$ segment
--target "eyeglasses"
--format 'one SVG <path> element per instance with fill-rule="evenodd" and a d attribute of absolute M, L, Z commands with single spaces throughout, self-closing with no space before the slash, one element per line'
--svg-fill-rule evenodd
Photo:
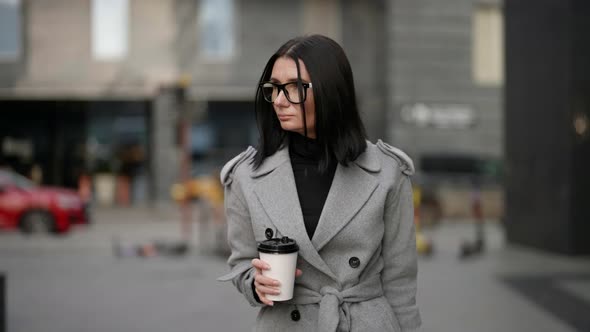
<path fill-rule="evenodd" d="M 265 82 L 260 84 L 260 88 L 262 92 L 263 96 L 266 101 L 270 103 L 274 103 L 281 90 L 285 96 L 290 103 L 295 104 L 300 104 L 305 102 L 307 94 L 307 89 L 312 87 L 312 83 L 301 83 L 302 90 L 301 97 L 298 88 L 298 82 L 290 82 L 283 84 L 279 84 L 272 82 Z"/>

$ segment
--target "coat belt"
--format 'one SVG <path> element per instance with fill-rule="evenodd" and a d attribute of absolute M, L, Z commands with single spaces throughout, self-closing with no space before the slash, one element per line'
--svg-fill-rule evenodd
<path fill-rule="evenodd" d="M 321 288 L 319 292 L 311 289 L 300 286 L 295 287 L 293 300 L 289 303 L 305 305 L 319 303 L 318 327 L 318 331 L 323 332 L 335 332 L 342 320 L 347 331 L 350 331 L 350 318 L 349 307 L 350 303 L 362 302 L 383 296 L 383 290 L 380 275 L 374 275 L 369 278 L 354 286 L 340 291 L 332 287 L 326 286 Z"/>

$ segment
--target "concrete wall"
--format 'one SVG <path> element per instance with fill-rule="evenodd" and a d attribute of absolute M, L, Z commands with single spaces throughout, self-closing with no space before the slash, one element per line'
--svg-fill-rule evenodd
<path fill-rule="evenodd" d="M 350 60 L 354 74 L 360 108 L 371 140 L 383 138 L 414 156 L 433 151 L 474 152 L 502 156 L 502 134 L 501 87 L 483 87 L 474 83 L 471 72 L 472 15 L 476 0 L 454 0 L 450 1 L 422 0 L 359 1 L 353 0 L 235 0 L 236 53 L 228 59 L 205 59 L 199 54 L 198 0 L 129 0 L 129 52 L 123 60 L 111 62 L 97 61 L 91 55 L 91 0 L 30 0 L 24 2 L 24 58 L 10 64 L 0 63 L 0 98 L 77 98 L 86 100 L 127 98 L 153 101 L 152 126 L 157 157 L 163 156 L 175 147 L 167 137 L 174 134 L 174 123 L 165 117 L 169 103 L 159 99 L 160 86 L 170 86 L 180 78 L 191 77 L 187 97 L 201 105 L 211 101 L 250 101 L 254 98 L 256 83 L 269 56 L 287 39 L 307 33 L 326 33 L 341 42 Z M 477 121 L 475 127 L 463 130 L 450 130 L 418 127 L 401 121 L 400 110 L 405 105 L 419 102 L 468 105 L 474 110 Z M 153 165 L 154 177 L 165 168 Z M 164 172 L 164 183 L 169 183 L 171 175 Z"/>
<path fill-rule="evenodd" d="M 388 138 L 393 144 L 403 149 L 415 158 L 425 152 L 454 152 L 483 154 L 498 157 L 502 155 L 502 121 L 502 86 L 491 87 L 481 86 L 475 83 L 472 77 L 472 17 L 475 6 L 480 2 L 472 0 L 439 1 L 435 0 L 395 0 L 388 3 L 388 65 L 387 74 L 389 90 L 389 106 L 387 116 L 389 125 Z M 452 105 L 465 105 L 473 109 L 476 123 L 474 127 L 465 129 L 439 129 L 431 127 L 422 128 L 403 122 L 399 114 L 403 106 L 417 103 Z"/>
<path fill-rule="evenodd" d="M 155 0 L 129 1 L 128 52 L 124 59 L 113 61 L 99 61 L 92 56 L 91 24 L 91 0 L 32 0 L 24 2 L 24 57 L 13 64 L 4 64 L 0 65 L 0 87 L 9 88 L 0 91 L 3 96 L 40 97 L 110 98 L 120 96 L 128 97 L 147 96 L 155 93 L 159 85 L 173 82 L 176 78 L 176 50 L 175 46 L 176 24 L 174 17 L 174 2 Z M 12 65 L 22 68 L 18 73 Z"/>
<path fill-rule="evenodd" d="M 374 141 L 379 138 L 385 138 L 387 125 L 385 116 L 387 108 L 387 79 L 385 72 L 387 58 L 385 53 L 388 42 L 386 34 L 384 13 L 385 7 L 382 1 L 363 1 L 347 0 L 342 2 L 342 33 L 343 39 L 342 44 L 351 63 L 354 75 L 359 107 L 370 139 Z"/>
<path fill-rule="evenodd" d="M 333 0 L 311 1 L 295 1 L 279 0 L 271 2 L 260 0 L 236 1 L 236 12 L 237 50 L 233 58 L 216 61 L 200 57 L 197 50 L 198 42 L 193 34 L 183 32 L 197 25 L 191 14 L 199 11 L 194 2 L 180 0 L 178 4 L 177 16 L 181 26 L 179 45 L 191 45 L 190 49 L 183 50 L 180 54 L 182 71 L 190 74 L 193 81 L 190 94 L 192 99 L 207 100 L 253 100 L 257 82 L 269 57 L 282 44 L 292 37 L 306 34 L 319 33 L 325 34 L 339 41 L 347 53 L 354 73 L 359 105 L 370 137 L 374 139 L 385 135 L 384 111 L 386 98 L 385 77 L 382 70 L 385 66 L 386 59 L 384 55 L 386 40 L 384 24 L 383 3 L 379 1 L 339 1 Z"/>
<path fill-rule="evenodd" d="M 198 35 L 187 33 L 182 35 L 181 44 L 190 44 L 195 46 L 187 53 L 183 53 L 183 69 L 191 74 L 193 82 L 191 89 L 191 97 L 202 100 L 254 100 L 257 82 L 268 59 L 285 41 L 302 33 L 302 19 L 303 9 L 302 2 L 281 0 L 275 1 L 249 0 L 247 1 L 236 1 L 235 15 L 236 49 L 234 57 L 215 61 L 203 58 L 198 51 Z M 183 1 L 182 5 L 190 12 L 199 12 L 192 1 Z M 196 23 L 187 25 L 186 29 L 197 28 Z M 278 13 L 289 13 L 282 16 Z"/>

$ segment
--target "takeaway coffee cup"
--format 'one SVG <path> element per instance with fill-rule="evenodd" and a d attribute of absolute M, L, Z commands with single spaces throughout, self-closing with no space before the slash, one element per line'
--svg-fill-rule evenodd
<path fill-rule="evenodd" d="M 260 259 L 269 264 L 271 269 L 266 270 L 262 270 L 262 275 L 280 281 L 280 295 L 275 295 L 267 294 L 267 299 L 274 301 L 283 301 L 290 300 L 293 296 L 294 281 L 296 269 L 297 257 L 299 248 L 296 241 L 285 236 L 281 238 L 274 238 L 268 239 L 262 242 L 258 243 L 258 248 Z"/>

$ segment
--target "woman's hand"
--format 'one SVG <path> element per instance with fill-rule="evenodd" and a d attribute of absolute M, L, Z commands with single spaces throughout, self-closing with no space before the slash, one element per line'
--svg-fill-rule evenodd
<path fill-rule="evenodd" d="M 265 262 L 257 258 L 252 260 L 252 265 L 255 269 L 255 273 L 254 282 L 255 290 L 261 302 L 267 305 L 273 306 L 273 302 L 266 297 L 267 294 L 274 295 L 280 294 L 279 288 L 280 284 L 279 281 L 262 275 L 262 270 L 267 270 L 271 267 Z M 295 277 L 299 277 L 302 273 L 301 269 L 296 269 Z"/>

